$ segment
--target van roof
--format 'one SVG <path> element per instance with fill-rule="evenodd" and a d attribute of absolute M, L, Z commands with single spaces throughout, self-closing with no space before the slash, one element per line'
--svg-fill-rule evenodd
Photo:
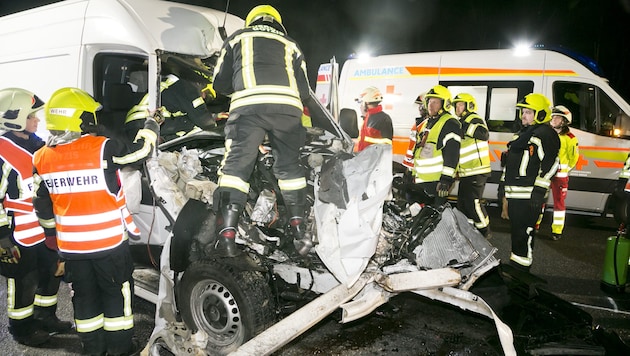
<path fill-rule="evenodd" d="M 94 44 L 113 43 L 124 46 L 136 47 L 147 53 L 152 53 L 158 49 L 166 51 L 206 57 L 219 50 L 223 41 L 217 29 L 225 23 L 228 34 L 242 27 L 243 20 L 235 16 L 216 10 L 203 7 L 158 0 L 66 0 L 0 18 L 0 37 L 10 33 L 15 36 L 17 31 L 29 36 L 17 36 L 12 38 L 34 38 L 32 43 L 11 43 L 12 52 L 21 53 L 44 49 L 49 45 L 59 46 L 60 41 L 65 41 L 68 46 L 77 45 L 79 41 L 84 44 Z M 181 38 L 196 38 L 196 41 L 182 41 Z"/>

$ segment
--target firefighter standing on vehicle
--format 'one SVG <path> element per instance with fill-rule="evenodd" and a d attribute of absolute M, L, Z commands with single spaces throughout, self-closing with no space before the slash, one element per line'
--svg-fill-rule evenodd
<path fill-rule="evenodd" d="M 7 130 L 0 138 L 0 162 L 2 169 L 0 176 L 0 262 L 0 271 L 7 279 L 7 312 L 9 320 L 9 330 L 15 341 L 28 346 L 38 346 L 49 340 L 49 333 L 59 333 L 71 330 L 72 323 L 59 320 L 56 315 L 58 291 L 61 277 L 56 275 L 58 259 L 54 229 L 43 229 L 39 224 L 32 205 L 32 161 L 33 153 L 43 146 L 45 142 L 35 135 L 39 121 L 36 112 L 42 109 L 44 104 L 37 96 L 26 90 L 18 88 L 0 89 L 0 130 Z"/>
<path fill-rule="evenodd" d="M 275 161 L 273 167 L 283 199 L 288 209 L 288 233 L 300 253 L 306 253 L 313 244 L 305 230 L 306 185 L 305 173 L 299 162 L 300 148 L 304 145 L 306 132 L 301 121 L 304 103 L 311 96 L 304 56 L 297 43 L 288 37 L 280 15 L 276 9 L 268 5 L 260 5 L 253 8 L 246 17 L 244 28 L 237 31 L 224 41 L 214 73 L 213 86 L 217 93 L 231 95 L 230 113 L 225 127 L 226 139 L 226 152 L 220 169 L 219 186 L 214 194 L 213 209 L 217 215 L 216 220 L 217 239 L 214 250 L 221 256 L 236 257 L 241 253 L 235 243 L 238 220 L 246 203 L 249 190 L 249 179 L 257 159 L 259 147 L 268 136 Z"/>
<path fill-rule="evenodd" d="M 579 157 L 578 138 L 570 131 L 569 126 L 572 121 L 572 114 L 565 106 L 559 105 L 552 109 L 552 114 L 551 126 L 558 134 L 560 141 L 560 147 L 558 155 L 559 165 L 556 175 L 551 179 L 551 189 L 554 203 L 553 208 L 552 239 L 557 240 L 561 239 L 565 221 L 565 201 L 568 189 L 569 173 L 576 165 Z"/>
<path fill-rule="evenodd" d="M 363 124 L 360 133 L 357 149 L 358 153 L 372 144 L 392 144 L 393 133 L 393 129 L 391 117 L 384 112 L 381 104 L 383 96 L 379 89 L 375 87 L 367 87 L 362 91 L 357 100 L 361 108 L 363 119 Z"/>
<path fill-rule="evenodd" d="M 507 145 L 508 149 L 505 158 L 505 167 L 501 178 L 508 204 L 508 212 L 511 225 L 511 233 L 512 247 L 510 259 L 510 263 L 521 270 L 529 271 L 533 261 L 533 252 L 536 221 L 543 208 L 551 182 L 558 167 L 558 152 L 560 148 L 560 141 L 557 134 L 549 124 L 551 117 L 551 103 L 543 94 L 533 93 L 527 95 L 517 106 L 523 127 Z"/>
<path fill-rule="evenodd" d="M 467 216 L 469 220 L 485 237 L 489 237 L 489 218 L 484 205 L 481 202 L 486 183 L 491 171 L 488 140 L 489 132 L 485 120 L 476 113 L 477 104 L 475 98 L 467 93 L 460 93 L 453 100 L 456 115 L 460 120 L 462 127 L 462 137 L 459 161 L 457 172 L 459 179 L 457 208 Z"/>
<path fill-rule="evenodd" d="M 118 168 L 146 159 L 153 151 L 157 140 L 158 124 L 151 118 L 146 119 L 144 128 L 138 131 L 132 152 L 121 142 L 94 135 L 97 125 L 96 112 L 102 107 L 89 94 L 78 88 L 61 88 L 53 93 L 45 108 L 47 127 L 51 134 L 45 147 L 36 152 L 33 159 L 35 194 L 33 203 L 41 224 L 46 228 L 56 229 L 59 253 L 65 260 L 65 278 L 72 286 L 75 324 L 86 354 L 123 355 L 133 351 L 132 339 L 133 329 L 132 297 L 134 292 L 132 275 L 133 267 L 127 239 L 140 234 L 126 206 L 125 196 L 119 182 Z"/>
<path fill-rule="evenodd" d="M 445 203 L 454 182 L 456 168 L 458 164 L 461 138 L 461 126 L 459 122 L 450 112 L 452 106 L 450 90 L 441 85 L 436 85 L 427 92 L 424 99 L 428 114 L 427 121 L 417 139 L 417 147 L 414 154 L 414 181 L 417 187 L 424 190 L 429 196 L 434 198 L 434 203 L 437 207 Z"/>

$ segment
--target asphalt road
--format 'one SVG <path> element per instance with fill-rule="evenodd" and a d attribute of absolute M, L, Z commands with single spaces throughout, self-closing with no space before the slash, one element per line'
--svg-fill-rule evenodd
<path fill-rule="evenodd" d="M 439 302 L 435 302 L 412 294 L 402 294 L 370 316 L 349 324 L 340 324 L 335 313 L 278 351 L 277 355 L 497 355 L 494 324 L 488 319 Z M 534 252 L 535 261 L 531 273 L 547 281 L 544 289 L 578 306 L 593 316 L 594 323 L 619 334 L 625 342 L 630 344 L 630 291 L 610 296 L 599 289 L 607 237 L 616 234 L 616 225 L 613 219 L 569 214 L 563 239 L 556 241 L 549 240 L 551 215 L 547 212 Z M 56 335 L 41 349 L 26 347 L 15 343 L 7 331 L 6 305 L 3 301 L 0 305 L 0 354 L 37 356 L 80 355 L 81 346 L 76 334 Z M 499 249 L 497 257 L 504 261 L 508 260 L 510 248 L 509 223 L 500 219 L 497 209 L 490 207 L 492 235 L 490 242 Z M 152 330 L 155 309 L 152 304 L 137 298 L 134 309 L 136 338 L 141 345 L 145 344 Z M 63 283 L 59 295 L 59 318 L 67 320 L 71 319 L 72 312 L 68 286 Z M 6 281 L 1 277 L 0 300 L 6 301 Z"/>

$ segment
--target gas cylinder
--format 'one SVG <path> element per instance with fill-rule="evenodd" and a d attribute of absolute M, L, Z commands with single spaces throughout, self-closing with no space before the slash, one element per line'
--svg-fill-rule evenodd
<path fill-rule="evenodd" d="M 627 282 L 628 267 L 630 254 L 630 239 L 628 239 L 621 234 L 616 235 L 618 236 L 611 236 L 607 238 L 607 242 L 604 262 L 603 275 L 600 287 L 603 291 L 611 293 L 623 293 Z"/>

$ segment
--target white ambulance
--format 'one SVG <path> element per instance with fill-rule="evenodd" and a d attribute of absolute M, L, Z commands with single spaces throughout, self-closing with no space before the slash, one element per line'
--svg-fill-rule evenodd
<path fill-rule="evenodd" d="M 546 95 L 554 105 L 564 105 L 570 109 L 573 115 L 571 130 L 579 139 L 580 157 L 576 167 L 570 173 L 569 191 L 566 201 L 567 209 L 596 214 L 605 214 L 610 203 L 609 196 L 630 149 L 630 106 L 600 75 L 597 65 L 587 59 L 574 58 L 559 51 L 536 49 L 521 51 L 504 49 L 436 52 L 387 55 L 363 59 L 349 59 L 344 63 L 337 82 L 334 73 L 336 63 L 322 64 L 318 76 L 316 93 L 321 103 L 342 109 L 352 109 L 360 116 L 359 107 L 355 101 L 362 89 L 368 86 L 377 86 L 384 94 L 383 109 L 392 117 L 394 129 L 393 149 L 397 161 L 401 160 L 407 148 L 409 132 L 418 114 L 417 105 L 413 103 L 417 96 L 437 84 L 448 86 L 453 96 L 464 91 L 476 97 L 479 114 L 486 119 L 491 132 L 490 139 L 492 174 L 484 194 L 485 199 L 496 200 L 498 183 L 501 171 L 500 155 L 519 123 L 515 106 L 527 93 L 536 92 Z"/>

